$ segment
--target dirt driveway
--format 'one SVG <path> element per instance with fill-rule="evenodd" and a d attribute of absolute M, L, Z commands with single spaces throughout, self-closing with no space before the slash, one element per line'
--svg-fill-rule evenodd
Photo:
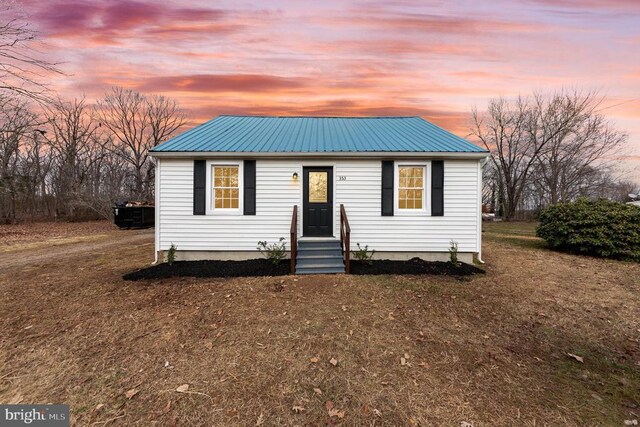
<path fill-rule="evenodd" d="M 89 253 L 100 254 L 111 251 L 116 251 L 122 247 L 134 245 L 147 251 L 149 259 L 153 262 L 153 242 L 154 236 L 152 228 L 144 230 L 125 230 L 111 231 L 104 233 L 63 238 L 44 239 L 34 242 L 5 247 L 0 258 L 0 269 L 22 268 L 29 265 L 46 263 L 56 260 L 67 260 L 79 255 L 84 255 Z"/>

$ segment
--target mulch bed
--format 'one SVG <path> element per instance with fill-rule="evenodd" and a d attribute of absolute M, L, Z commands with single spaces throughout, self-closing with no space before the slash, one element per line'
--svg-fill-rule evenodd
<path fill-rule="evenodd" d="M 230 261 L 209 260 L 205 261 L 176 261 L 171 265 L 164 263 L 132 272 L 124 275 L 123 280 L 135 281 L 145 279 L 158 279 L 176 277 L 201 277 L 212 278 L 235 277 L 268 276 L 279 276 L 289 274 L 290 267 L 289 262 L 281 262 L 276 265 L 265 259 L 252 259 L 254 260 Z"/>
<path fill-rule="evenodd" d="M 362 261 L 352 260 L 350 266 L 351 274 L 362 275 L 383 275 L 387 274 L 394 275 L 439 275 L 462 276 L 468 276 L 485 273 L 485 271 L 472 265 L 460 263 L 456 266 L 448 262 L 434 261 L 425 261 L 419 258 L 414 258 L 406 261 L 396 260 L 372 260 L 370 264 Z"/>
<path fill-rule="evenodd" d="M 252 259 L 254 260 L 231 261 L 177 261 L 171 265 L 164 263 L 125 274 L 123 280 L 134 281 L 148 279 L 159 279 L 175 277 L 193 277 L 214 278 L 264 276 L 280 276 L 289 274 L 289 263 L 284 261 L 276 265 L 265 259 Z M 382 260 L 374 260 L 370 264 L 355 260 L 351 260 L 351 274 L 360 275 L 435 275 L 468 276 L 484 273 L 484 270 L 468 264 L 460 263 L 457 267 L 448 262 L 429 262 L 416 258 L 406 261 Z"/>

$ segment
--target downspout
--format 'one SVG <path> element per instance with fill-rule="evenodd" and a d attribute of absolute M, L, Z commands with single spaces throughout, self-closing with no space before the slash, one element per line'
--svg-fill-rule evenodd
<path fill-rule="evenodd" d="M 478 162 L 478 199 L 479 203 L 478 222 L 478 244 L 477 261 L 481 264 L 486 264 L 482 258 L 482 171 L 484 166 L 489 159 L 486 157 Z"/>
<path fill-rule="evenodd" d="M 160 172 L 161 174 L 160 167 L 161 162 L 159 158 L 150 157 L 154 162 L 156 167 L 155 176 L 155 181 L 154 190 L 155 194 L 154 199 L 155 200 L 154 213 L 155 217 L 154 222 L 154 260 L 152 265 L 156 265 L 158 262 L 159 247 L 160 227 L 159 215 L 160 205 Z"/>

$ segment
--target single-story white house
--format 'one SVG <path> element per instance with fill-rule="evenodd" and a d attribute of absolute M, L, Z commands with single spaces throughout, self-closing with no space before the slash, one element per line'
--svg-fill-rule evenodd
<path fill-rule="evenodd" d="M 349 255 L 357 243 L 375 250 L 376 259 L 407 259 L 418 257 L 428 260 L 448 260 L 451 242 L 458 244 L 459 259 L 465 262 L 481 257 L 481 214 L 482 162 L 489 152 L 419 117 L 312 117 L 220 116 L 153 148 L 150 153 L 156 164 L 156 212 L 155 245 L 156 255 L 162 257 L 173 243 L 177 260 L 226 259 L 248 259 L 260 257 L 256 247 L 259 241 L 276 242 L 283 236 L 292 257 L 292 271 L 304 273 L 348 271 Z"/>

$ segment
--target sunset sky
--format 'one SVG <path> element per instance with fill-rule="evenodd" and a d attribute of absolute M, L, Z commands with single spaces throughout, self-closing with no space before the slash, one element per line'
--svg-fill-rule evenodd
<path fill-rule="evenodd" d="M 68 98 L 84 93 L 91 100 L 101 96 L 112 84 L 172 96 L 188 111 L 193 124 L 223 114 L 378 115 L 420 115 L 462 136 L 469 134 L 469 111 L 474 105 L 482 110 L 491 96 L 528 94 L 535 90 L 551 91 L 565 87 L 598 90 L 606 97 L 606 115 L 631 136 L 624 166 L 640 184 L 640 0 L 617 0 L 369 1 L 353 2 L 326 0 L 309 2 L 279 1 L 120 1 L 27 0 L 20 3 L 33 27 L 42 33 L 49 59 L 57 60 L 67 75 L 56 77 L 51 85 Z"/>

